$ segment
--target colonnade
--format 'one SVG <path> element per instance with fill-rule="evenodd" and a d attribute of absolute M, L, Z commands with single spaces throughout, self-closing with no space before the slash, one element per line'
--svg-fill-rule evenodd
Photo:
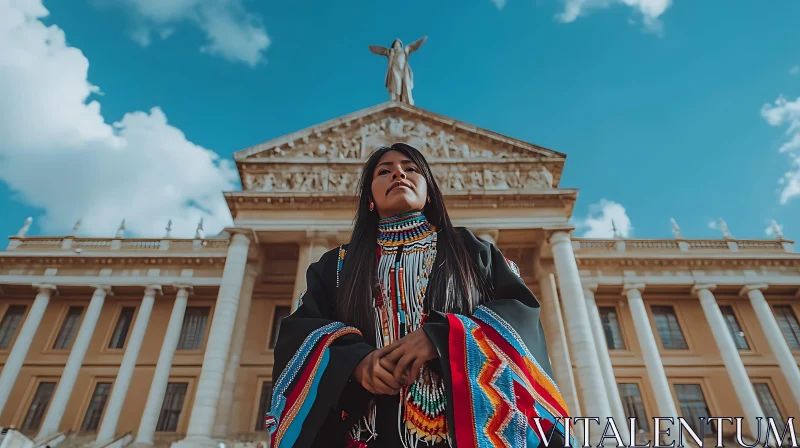
<path fill-rule="evenodd" d="M 582 283 L 569 233 L 557 230 L 549 236 L 555 272 L 548 272 L 537 263 L 535 269 L 543 310 L 541 320 L 546 334 L 555 380 L 572 414 L 627 421 L 607 347 L 595 294 L 598 285 Z M 249 237 L 235 233 L 229 247 L 185 438 L 174 447 L 217 447 L 215 439 L 226 438 L 238 368 L 240 363 L 253 290 L 259 267 L 248 265 Z M 630 309 L 658 415 L 664 417 L 679 416 L 642 294 L 646 284 L 630 283 L 623 286 L 622 292 Z M 714 296 L 714 284 L 697 284 L 691 290 L 700 303 L 733 384 L 737 385 L 735 392 L 749 423 L 764 415 L 743 363 Z M 152 446 L 191 287 L 177 284 L 177 293 L 136 437 L 137 446 Z M 96 288 L 82 321 L 64 369 L 36 439 L 48 438 L 58 431 L 110 286 L 103 285 Z M 146 287 L 97 435 L 95 446 L 101 446 L 113 440 L 156 297 L 161 291 L 161 285 Z M 0 374 L 0 412 L 4 407 L 56 286 L 37 284 L 38 292 Z M 743 287 L 741 294 L 748 297 L 791 389 L 795 401 L 800 403 L 800 370 L 763 294 L 768 285 L 754 284 Z M 334 245 L 330 239 L 315 238 L 301 244 L 293 296 L 295 309 L 300 294 L 305 290 L 305 273 L 308 266 Z M 476 232 L 482 239 L 496 243 L 497 231 Z M 623 440 L 628 441 L 628 427 L 617 425 Z"/>

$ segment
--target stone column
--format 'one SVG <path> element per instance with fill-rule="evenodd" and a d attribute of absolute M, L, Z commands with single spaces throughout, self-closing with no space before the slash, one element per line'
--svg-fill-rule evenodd
<path fill-rule="evenodd" d="M 543 271 L 537 262 L 535 268 L 538 275 L 538 282 L 540 290 L 541 311 L 540 318 L 547 342 L 549 356 L 553 370 L 554 378 L 567 405 L 571 416 L 581 416 L 580 409 L 571 361 L 555 281 L 554 275 Z"/>
<path fill-rule="evenodd" d="M 210 447 L 217 448 L 217 444 L 210 437 L 212 432 L 225 371 L 244 277 L 246 269 L 250 240 L 245 234 L 237 233 L 232 236 L 220 286 L 197 389 L 195 396 L 186 437 L 172 446 L 176 448 L 195 448 Z"/>
<path fill-rule="evenodd" d="M 310 264 L 310 254 L 311 246 L 309 242 L 304 242 L 299 244 L 298 262 L 297 263 L 296 274 L 292 296 L 292 303 L 291 308 L 293 313 L 299 305 L 299 301 L 300 295 L 306 290 L 306 274 L 307 269 Z"/>
<path fill-rule="evenodd" d="M 584 416 L 599 417 L 603 427 L 608 418 L 612 416 L 608 398 L 602 376 L 597 373 L 600 364 L 594 344 L 590 321 L 584 298 L 578 270 L 569 234 L 563 230 L 553 233 L 550 239 L 560 289 L 566 316 L 567 332 L 570 342 L 570 349 L 574 354 L 581 399 L 581 406 Z M 593 433 L 592 443 L 597 444 L 602 434 L 602 427 Z M 611 439 L 604 439 L 605 444 L 612 444 Z"/>
<path fill-rule="evenodd" d="M 174 355 L 179 341 L 185 312 L 190 291 L 190 287 L 184 286 L 178 286 L 178 290 L 162 345 L 149 392 L 136 437 L 135 446 L 139 447 L 152 446 L 154 434 L 168 383 Z"/>
<path fill-rule="evenodd" d="M 791 350 L 779 328 L 777 321 L 769 305 L 766 301 L 762 291 L 767 288 L 767 284 L 745 285 L 740 294 L 748 296 L 770 346 L 783 373 L 790 387 L 795 402 L 800 404 L 800 371 Z"/>
<path fill-rule="evenodd" d="M 486 241 L 494 245 L 497 245 L 497 241 L 499 236 L 499 230 L 483 230 L 477 232 L 476 235 L 477 237 Z"/>
<path fill-rule="evenodd" d="M 669 383 L 665 372 L 648 313 L 643 301 L 642 294 L 645 288 L 645 284 L 624 284 L 622 293 L 626 295 L 632 318 L 649 379 L 655 396 L 657 416 L 676 419 L 679 415 L 677 411 Z M 675 419 L 676 425 L 671 425 L 667 422 L 661 427 L 665 429 L 669 427 L 670 431 L 670 437 L 665 436 L 668 445 L 670 440 L 677 440 L 677 433 L 679 426 Z"/>
<path fill-rule="evenodd" d="M 0 414 L 1 414 L 16 380 L 28 352 L 33 339 L 40 324 L 44 313 L 49 303 L 51 296 L 56 289 L 55 285 L 39 285 L 37 295 L 4 365 L 0 374 Z"/>
<path fill-rule="evenodd" d="M 621 424 L 618 422 L 627 422 L 627 418 L 621 400 L 612 364 L 606 343 L 606 339 L 600 314 L 595 298 L 595 293 L 599 285 L 595 284 L 584 286 L 584 294 L 594 337 L 595 346 L 600 363 L 603 378 L 610 401 L 611 411 L 623 441 L 630 441 L 629 429 L 629 425 L 625 424 Z"/>
<path fill-rule="evenodd" d="M 307 241 L 300 244 L 299 251 L 299 255 L 292 299 L 292 313 L 299 305 L 299 298 L 306 288 L 306 275 L 308 267 L 313 263 L 317 262 L 330 248 L 330 243 L 328 239 L 316 237 L 318 238 L 312 238 Z"/>
<path fill-rule="evenodd" d="M 734 391 L 741 404 L 745 418 L 751 430 L 750 434 L 754 440 L 758 439 L 757 428 L 757 417 L 763 418 L 764 414 L 754 389 L 725 320 L 712 292 L 716 285 L 709 284 L 697 284 L 692 289 L 692 293 L 699 298 L 704 313 L 708 321 L 720 352 L 724 364 L 732 382 Z"/>
<path fill-rule="evenodd" d="M 79 330 L 72 347 L 67 361 L 43 422 L 37 436 L 38 441 L 58 433 L 60 425 L 84 358 L 96 326 L 107 294 L 110 290 L 110 286 L 99 286 L 95 290 L 85 313 Z"/>
<path fill-rule="evenodd" d="M 223 438 L 227 436 L 229 423 L 234 399 L 234 392 L 244 344 L 255 282 L 260 269 L 256 266 L 248 266 L 243 282 L 232 340 L 231 351 L 229 356 L 219 400 L 213 433 L 213 437 Z"/>
<path fill-rule="evenodd" d="M 100 447 L 114 440 L 117 425 L 134 371 L 139 352 L 141 348 L 153 307 L 156 294 L 161 289 L 161 285 L 151 285 L 146 288 L 135 322 L 122 359 L 120 367 L 99 428 L 97 437 L 94 445 Z"/>

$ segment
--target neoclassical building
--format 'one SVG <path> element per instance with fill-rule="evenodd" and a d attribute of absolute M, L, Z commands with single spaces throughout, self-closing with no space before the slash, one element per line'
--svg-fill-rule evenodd
<path fill-rule="evenodd" d="M 60 446 L 158 446 L 203 447 L 225 442 L 267 440 L 263 419 L 271 394 L 272 353 L 281 319 L 288 315 L 305 286 L 305 269 L 324 252 L 348 241 L 359 167 L 371 149 L 399 140 L 420 148 L 432 163 L 454 222 L 491 241 L 520 266 L 524 279 L 542 303 L 542 318 L 556 379 L 573 415 L 637 419 L 637 438 L 653 439 L 652 417 L 682 416 L 696 423 L 701 416 L 773 417 L 783 420 L 800 414 L 800 302 L 800 257 L 780 232 L 771 240 L 741 240 L 727 233 L 718 240 L 685 239 L 675 225 L 675 239 L 588 239 L 575 237 L 570 222 L 578 191 L 560 184 L 566 155 L 444 117 L 405 103 L 387 102 L 237 152 L 234 156 L 242 182 L 242 191 L 223 192 L 235 224 L 215 236 L 128 238 L 122 229 L 115 237 L 29 236 L 24 227 L 0 255 L 0 427 L 15 427 L 28 438 Z"/>

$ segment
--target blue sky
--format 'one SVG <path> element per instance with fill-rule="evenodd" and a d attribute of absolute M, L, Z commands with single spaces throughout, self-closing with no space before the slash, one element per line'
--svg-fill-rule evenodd
<path fill-rule="evenodd" d="M 501 0 L 373 2 L 182 0 L 166 4 L 158 0 L 76 0 L 70 1 L 0 0 L 0 99 L 0 134 L 0 234 L 13 235 L 28 215 L 35 218 L 30 234 L 64 234 L 82 216 L 84 234 L 111 236 L 123 217 L 130 235 L 159 236 L 170 217 L 178 234 L 191 234 L 202 215 L 211 231 L 230 220 L 220 191 L 239 188 L 231 160 L 233 151 L 387 100 L 383 82 L 385 60 L 368 52 L 369 44 L 387 45 L 397 36 L 406 43 L 428 34 L 428 41 L 412 57 L 416 106 L 568 154 L 561 187 L 581 189 L 574 215 L 581 234 L 608 235 L 612 216 L 622 232 L 637 238 L 671 238 L 669 218 L 675 218 L 688 238 L 722 237 L 709 223 L 722 216 L 736 238 L 764 238 L 770 219 L 778 220 L 790 240 L 800 234 L 800 71 L 800 1 L 686 0 Z"/>

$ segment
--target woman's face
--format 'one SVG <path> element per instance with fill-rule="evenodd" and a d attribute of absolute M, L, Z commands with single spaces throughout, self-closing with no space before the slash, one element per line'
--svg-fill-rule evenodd
<path fill-rule="evenodd" d="M 397 151 L 388 151 L 379 160 L 373 174 L 373 180 L 371 188 L 373 201 L 381 219 L 412 211 L 420 211 L 424 208 L 427 198 L 427 183 L 421 169 L 404 154 Z"/>

